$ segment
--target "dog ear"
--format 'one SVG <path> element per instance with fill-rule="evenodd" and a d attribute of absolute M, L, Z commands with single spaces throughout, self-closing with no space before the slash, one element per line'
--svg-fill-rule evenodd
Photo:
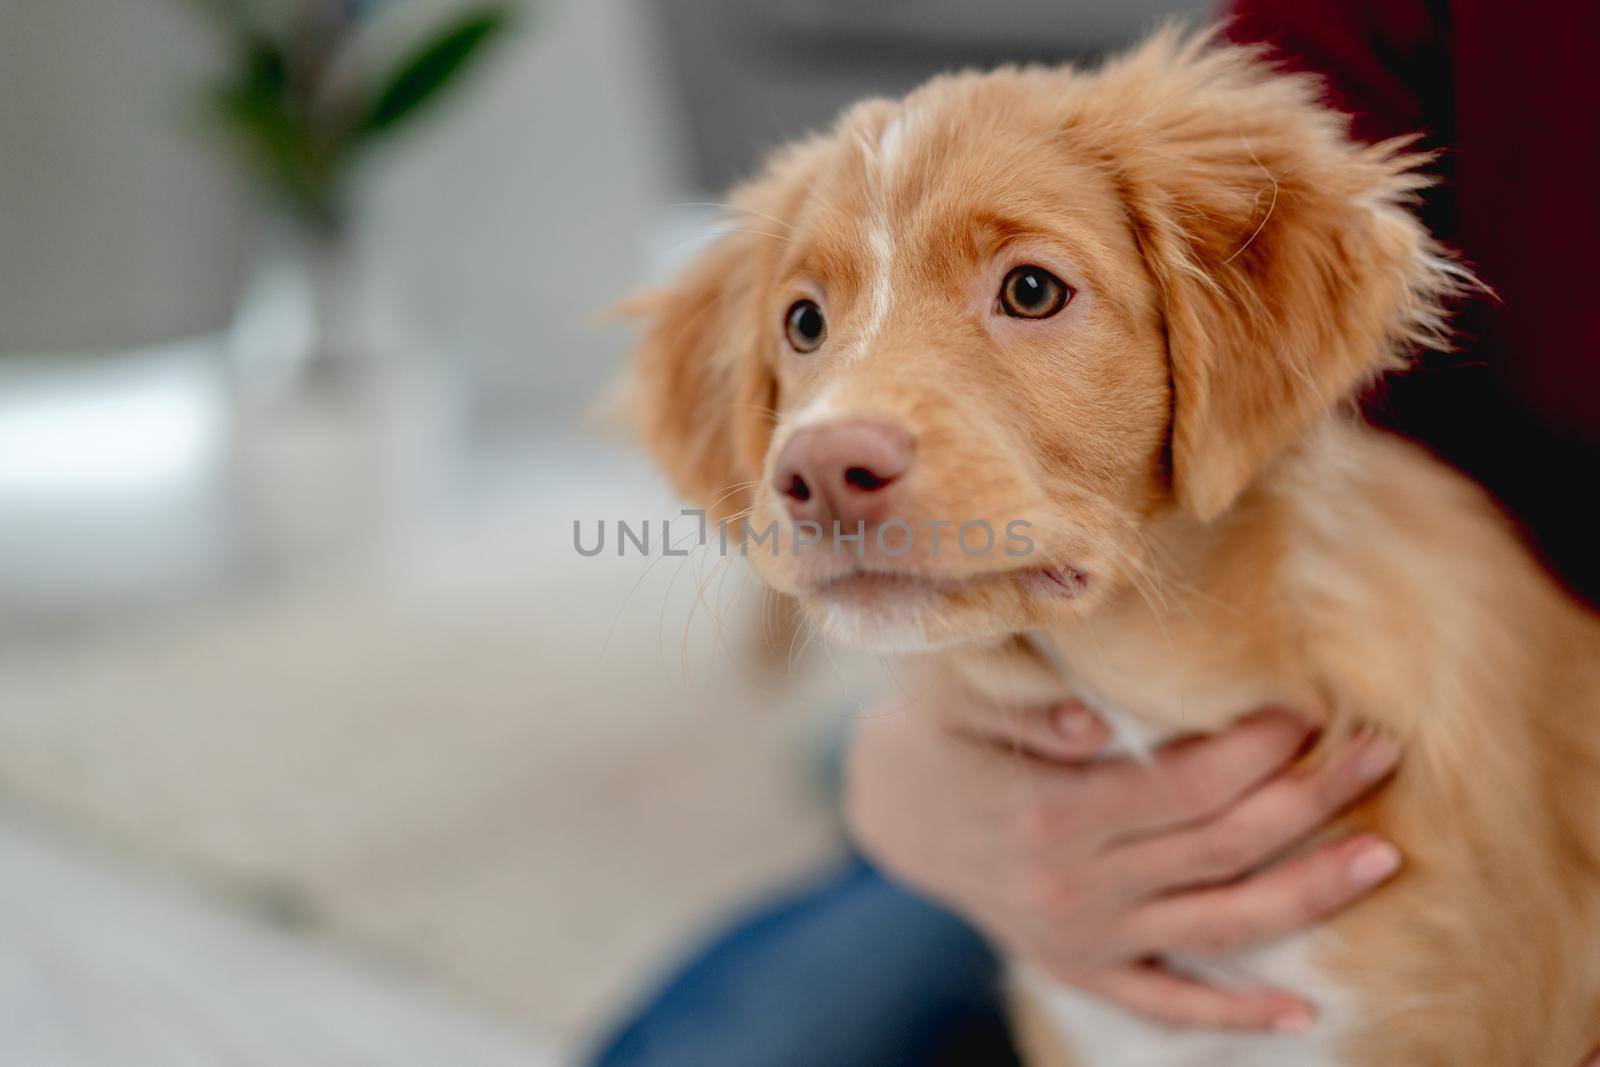
<path fill-rule="evenodd" d="M 646 329 L 636 350 L 629 390 L 629 416 L 640 437 L 680 492 L 706 507 L 713 520 L 737 514 L 749 506 L 753 483 L 760 477 L 777 412 L 778 386 L 773 359 L 777 326 L 769 321 L 768 290 L 794 218 L 833 145 L 831 138 L 816 136 L 793 144 L 769 161 L 763 174 L 732 192 L 723 234 L 693 260 L 673 283 L 632 296 L 617 311 L 647 318 Z"/>
<path fill-rule="evenodd" d="M 761 351 L 766 332 L 758 315 L 762 300 L 760 235 L 737 231 L 721 237 L 692 261 L 676 281 L 633 297 L 620 310 L 649 320 L 635 354 L 628 415 L 644 444 L 666 471 L 675 488 L 719 517 L 735 513 L 748 504 L 748 484 L 760 475 L 776 397 L 776 381 Z"/>
<path fill-rule="evenodd" d="M 1170 30 L 1101 72 L 1094 98 L 1121 115 L 1098 116 L 1112 141 L 1102 147 L 1128 206 L 1137 239 L 1161 293 L 1173 385 L 1172 478 L 1178 502 L 1204 521 L 1223 513 L 1257 474 L 1317 420 L 1417 346 L 1444 347 L 1444 302 L 1469 276 L 1433 241 L 1405 207 L 1428 181 L 1415 170 L 1429 157 L 1406 153 L 1404 141 L 1364 147 L 1350 140 L 1346 118 L 1321 104 L 1315 78 L 1276 71 L 1258 49 L 1214 45 L 1210 34 L 1183 40 Z"/>

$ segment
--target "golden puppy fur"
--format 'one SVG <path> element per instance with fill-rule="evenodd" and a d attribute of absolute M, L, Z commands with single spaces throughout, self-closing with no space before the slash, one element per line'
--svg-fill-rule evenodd
<path fill-rule="evenodd" d="M 752 553 L 757 569 L 830 634 L 874 648 L 939 653 L 936 665 L 1006 703 L 1084 695 L 1164 731 L 1210 731 L 1265 703 L 1293 707 L 1334 727 L 1373 724 L 1402 740 L 1407 755 L 1395 781 L 1347 820 L 1386 833 L 1407 856 L 1400 878 L 1332 923 L 1316 941 L 1320 971 L 1357 998 L 1359 1023 L 1339 1037 L 1346 1064 L 1564 1067 L 1600 1041 L 1600 626 L 1541 573 L 1479 489 L 1412 447 L 1360 425 L 1349 398 L 1415 346 L 1441 343 L 1444 302 L 1466 277 L 1405 210 L 1424 162 L 1399 144 L 1357 146 L 1308 78 L 1277 72 L 1260 53 L 1166 32 L 1096 71 L 1030 68 L 940 77 L 899 102 L 867 101 L 845 114 L 833 131 L 788 149 L 733 197 L 735 227 L 672 284 L 636 304 L 650 318 L 637 362 L 637 425 L 682 491 L 760 528 L 784 514 L 773 459 L 798 425 L 845 418 L 895 423 L 915 436 L 916 464 L 895 492 L 906 517 L 1029 521 L 1039 553 L 1030 560 L 935 551 L 921 530 L 908 557 L 851 563 L 823 550 Z M 999 314 L 995 293 L 1016 265 L 1042 266 L 1075 290 L 1060 314 L 1036 321 Z M 815 299 L 828 323 L 822 347 L 802 354 L 785 342 L 785 313 L 799 299 Z M 910 576 L 882 596 L 830 597 L 827 582 L 854 565 Z M 1024 579 L 1027 569 L 1069 568 L 1086 583 L 1078 596 L 1049 596 Z M 1042 659 L 1027 633 L 1044 634 L 1057 655 Z"/>

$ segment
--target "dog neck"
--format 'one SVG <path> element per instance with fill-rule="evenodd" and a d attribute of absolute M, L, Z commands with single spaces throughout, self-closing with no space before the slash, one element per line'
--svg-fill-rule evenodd
<path fill-rule="evenodd" d="M 1400 440 L 1353 422 L 1331 419 L 1264 474 L 1225 516 L 1205 524 L 1174 509 L 1155 517 L 1144 529 L 1147 552 L 1138 573 L 1087 614 L 952 661 L 962 678 L 988 700 L 1025 705 L 1072 697 L 1134 719 L 1157 734 L 1218 729 L 1255 708 L 1281 705 L 1320 722 L 1361 717 L 1406 735 L 1420 727 L 1418 709 L 1476 706 L 1446 689 L 1462 676 L 1445 666 L 1469 654 L 1479 666 L 1500 661 L 1525 644 L 1504 634 L 1504 612 L 1574 626 L 1572 609 L 1549 604 L 1555 590 L 1528 559 L 1497 512 L 1476 487 Z"/>

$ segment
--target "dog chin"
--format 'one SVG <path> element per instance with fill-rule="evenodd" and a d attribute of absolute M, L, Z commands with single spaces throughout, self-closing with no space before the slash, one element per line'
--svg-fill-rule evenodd
<path fill-rule="evenodd" d="M 840 644 L 883 654 L 924 653 L 962 643 L 962 628 L 953 624 L 955 614 L 965 614 L 953 600 L 969 589 L 970 579 L 938 579 L 912 573 L 867 570 L 847 572 L 813 584 L 802 594 L 802 602 L 823 636 Z"/>
<path fill-rule="evenodd" d="M 925 654 L 993 639 L 1016 628 L 991 611 L 970 603 L 962 603 L 930 590 L 895 596 L 815 596 L 804 599 L 807 611 L 825 637 L 841 644 L 876 653 L 900 655 Z"/>
<path fill-rule="evenodd" d="M 906 655 L 931 653 L 967 643 L 970 639 L 939 623 L 933 612 L 925 608 L 901 606 L 888 610 L 877 610 L 833 602 L 809 603 L 808 611 L 825 637 L 840 644 L 879 654 Z"/>
<path fill-rule="evenodd" d="M 812 620 L 824 636 L 838 643 L 882 654 L 923 654 L 992 640 L 1029 627 L 1032 613 L 1018 613 L 1025 604 L 1073 601 L 1086 589 L 1087 578 L 1082 572 L 1053 569 L 945 579 L 888 572 L 854 572 L 817 584 L 798 594 Z"/>

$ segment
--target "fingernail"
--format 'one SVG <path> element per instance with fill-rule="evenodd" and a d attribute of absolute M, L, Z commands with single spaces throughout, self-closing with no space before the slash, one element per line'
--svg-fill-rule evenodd
<path fill-rule="evenodd" d="M 1381 735 L 1375 735 L 1363 742 L 1363 749 L 1354 766 L 1354 774 L 1362 782 L 1373 782 L 1382 778 L 1392 770 L 1398 761 L 1401 753 L 1398 745 L 1391 739 Z"/>
<path fill-rule="evenodd" d="M 1365 888 L 1376 885 L 1392 876 L 1401 867 L 1402 857 L 1398 849 L 1388 841 L 1373 838 L 1361 845 L 1349 861 L 1346 870 L 1349 881 L 1357 888 Z"/>
<path fill-rule="evenodd" d="M 1304 733 L 1312 733 L 1316 728 L 1312 723 L 1284 709 L 1269 706 L 1260 709 L 1245 716 L 1240 722 L 1261 723 L 1279 723 L 1290 726 Z"/>
<path fill-rule="evenodd" d="M 1068 705 L 1058 710 L 1056 717 L 1057 730 L 1069 740 L 1080 740 L 1089 736 L 1095 725 L 1095 719 L 1088 709 L 1078 705 Z"/>
<path fill-rule="evenodd" d="M 1272 1025 L 1273 1030 L 1281 1033 L 1303 1035 L 1308 1033 L 1312 1024 L 1312 1018 L 1310 1012 L 1301 1006 L 1280 1013 L 1273 1018 Z"/>

